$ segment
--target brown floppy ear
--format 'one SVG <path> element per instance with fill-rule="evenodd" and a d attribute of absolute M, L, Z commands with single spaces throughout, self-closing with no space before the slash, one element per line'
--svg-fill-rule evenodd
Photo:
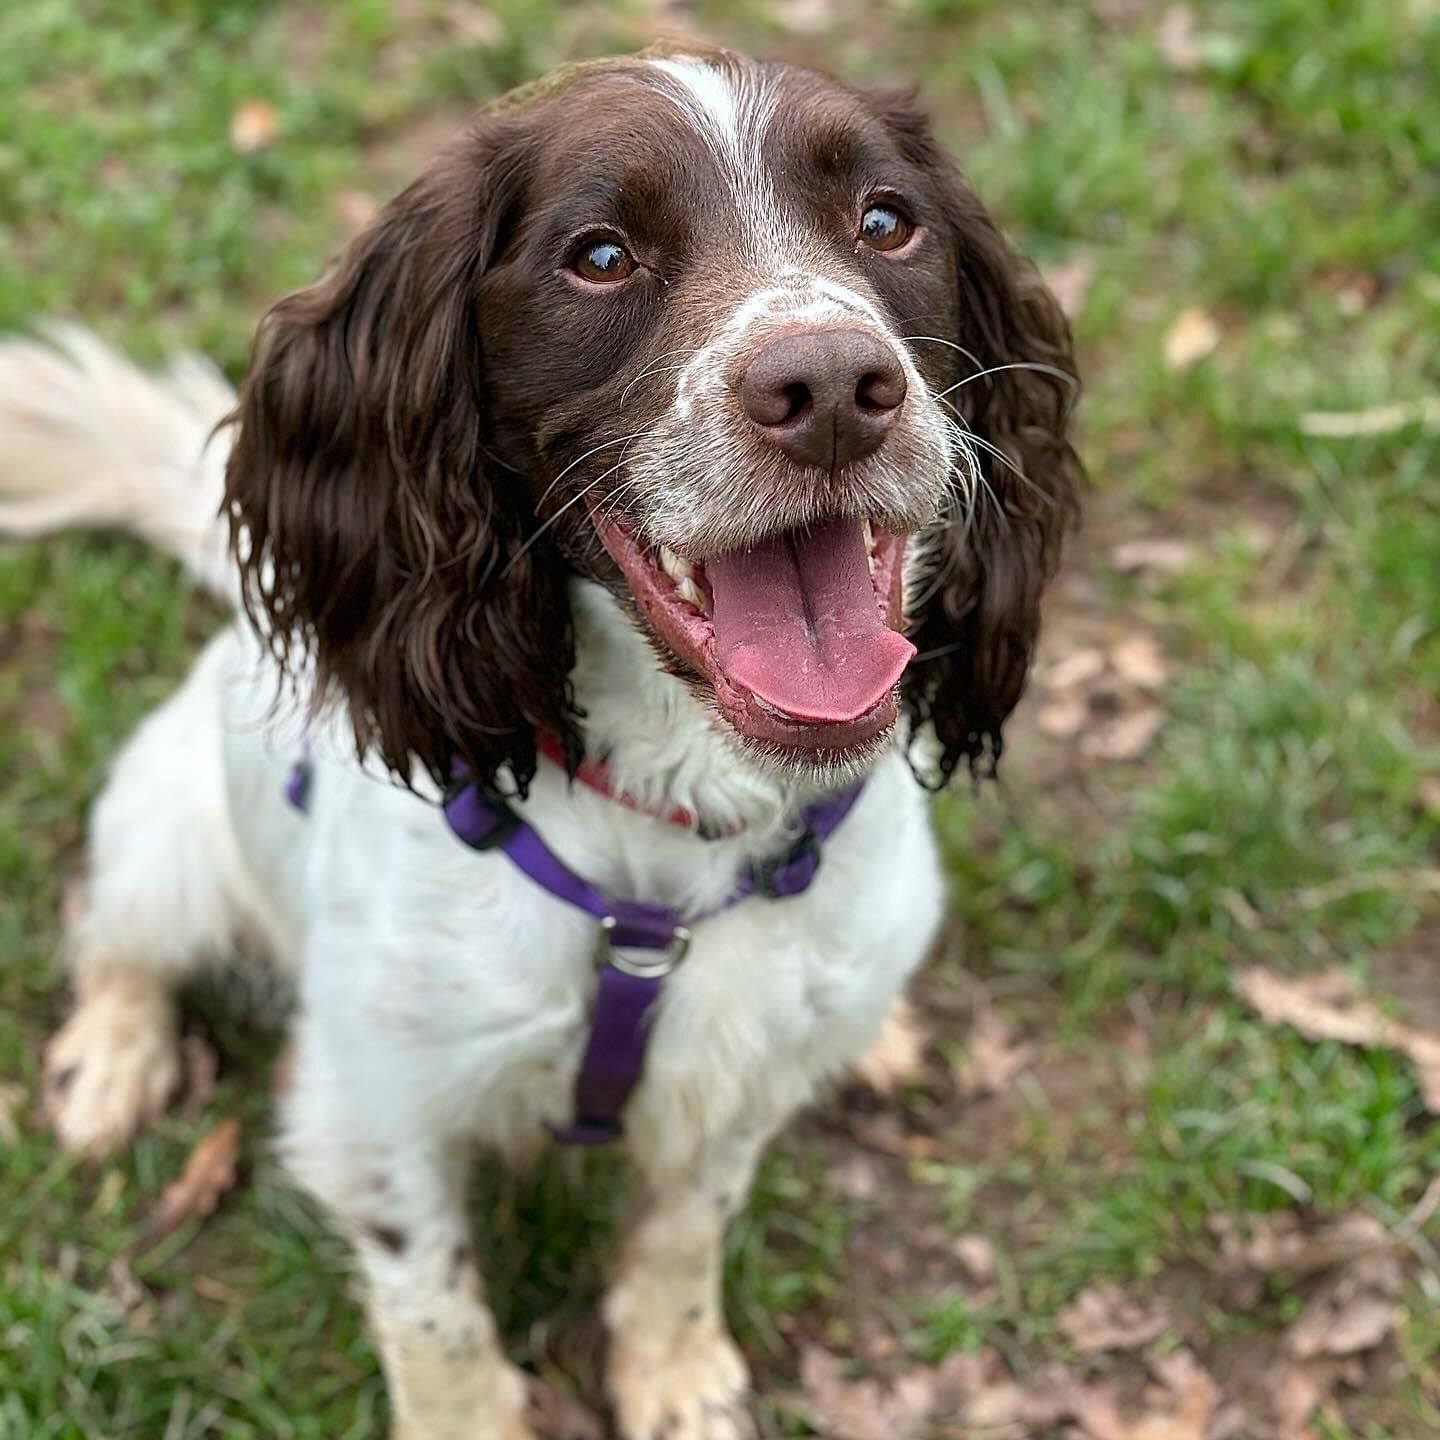
<path fill-rule="evenodd" d="M 917 591 L 924 604 L 911 618 L 910 634 L 919 651 L 904 681 L 904 697 L 917 731 L 928 723 L 938 740 L 941 785 L 965 762 L 973 774 L 993 774 L 1003 748 L 1002 727 L 1021 695 L 1038 636 L 1042 593 L 1058 566 L 1064 537 L 1078 519 L 1083 468 L 1069 436 L 1078 383 L 1068 321 L 1034 268 L 1016 254 L 934 140 L 924 119 L 908 100 L 882 96 L 876 103 L 909 156 L 929 173 L 938 190 L 954 259 L 957 303 L 954 341 L 970 354 L 953 354 L 959 370 L 946 384 L 952 417 L 974 437 L 971 447 L 978 475 L 968 504 L 958 496 L 952 520 L 929 539 Z"/>
<path fill-rule="evenodd" d="M 443 784 L 457 760 L 488 781 L 506 764 L 523 787 L 535 770 L 535 728 L 547 727 L 574 744 L 576 718 L 568 699 L 573 640 L 563 565 L 549 545 L 525 546 L 534 518 L 522 477 L 497 465 L 488 453 L 477 289 L 520 172 L 504 122 L 488 122 L 447 151 L 355 240 L 326 279 L 277 303 L 263 321 L 236 416 L 238 432 L 227 470 L 227 505 L 235 554 L 243 572 L 247 606 L 280 663 L 293 670 L 313 660 L 320 700 L 339 696 L 348 702 L 357 744 L 408 781 L 416 762 Z"/>

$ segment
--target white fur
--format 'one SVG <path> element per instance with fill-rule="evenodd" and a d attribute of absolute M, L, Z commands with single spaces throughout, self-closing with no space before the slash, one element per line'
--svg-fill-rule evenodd
<path fill-rule="evenodd" d="M 677 56 L 651 60 L 649 64 L 667 77 L 673 86 L 664 91 L 710 148 L 745 222 L 744 235 L 751 241 L 756 259 L 770 264 L 783 263 L 784 240 L 779 207 L 765 160 L 764 135 L 777 99 L 762 70 L 750 66 L 739 72 L 700 58 Z"/>
<path fill-rule="evenodd" d="M 124 1139 L 158 1102 L 135 1078 L 138 1065 L 173 1080 L 175 984 L 206 957 L 258 942 L 298 980 L 301 999 L 294 1084 L 283 1110 L 282 1147 L 291 1169 L 355 1239 L 396 1412 L 397 1434 L 415 1440 L 524 1437 L 519 1381 L 500 1352 L 465 1245 L 464 1172 L 476 1142 L 520 1154 L 568 1117 L 595 976 L 595 922 L 543 893 L 501 854 L 472 854 L 449 833 L 435 804 L 402 790 L 345 753 L 343 716 L 319 739 L 310 813 L 299 817 L 282 798 L 295 733 L 263 722 L 276 680 L 251 633 L 237 624 L 212 641 L 186 682 L 121 752 L 93 818 L 90 903 L 72 938 L 80 1004 L 63 1060 L 82 1072 L 54 1085 L 50 1104 L 63 1139 L 96 1150 Z M 606 1309 L 614 1337 L 611 1380 L 624 1433 L 636 1440 L 673 1415 L 672 1440 L 725 1440 L 743 1434 L 744 1369 L 719 1317 L 719 1243 L 768 1137 L 865 1047 L 933 938 L 942 908 L 942 883 L 922 795 L 896 753 L 878 762 L 857 806 L 828 843 L 815 886 L 792 900 L 752 899 L 695 926 L 693 949 L 668 983 L 652 1034 L 645 1077 L 628 1110 L 626 1141 L 647 1193 Z M 567 863 L 609 892 L 701 910 L 724 898 L 745 860 L 774 852 L 803 794 L 748 764 L 681 684 L 657 669 L 648 647 L 604 592 L 577 583 L 578 694 L 593 745 L 609 747 L 622 786 L 747 828 L 712 842 L 605 800 L 543 765 L 523 813 Z M 198 467 L 192 442 L 224 406 L 194 422 L 172 388 L 145 391 L 124 361 L 71 336 L 77 364 L 18 341 L 0 345 L 0 456 L 23 454 L 31 470 L 0 469 L 0 494 L 21 497 L 1 514 L 124 524 L 157 538 L 210 578 L 220 538 L 191 520 L 218 512 L 219 440 Z M 65 465 L 47 466 L 32 402 L 42 386 L 76 405 Z M 114 974 L 142 975 L 142 1001 L 119 1026 Z M 116 1106 L 120 1078 L 134 1102 Z"/>

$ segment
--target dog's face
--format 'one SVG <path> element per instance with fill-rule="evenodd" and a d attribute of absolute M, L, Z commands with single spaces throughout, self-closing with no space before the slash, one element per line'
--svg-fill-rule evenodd
<path fill-rule="evenodd" d="M 329 278 L 272 311 L 243 400 L 228 486 L 239 552 L 279 651 L 313 650 L 323 680 L 347 694 L 360 736 L 402 772 L 417 758 L 438 776 L 459 756 L 485 776 L 504 764 L 527 779 L 539 725 L 579 740 L 567 682 L 574 649 L 565 588 L 573 572 L 607 585 L 674 671 L 759 764 L 851 769 L 884 744 L 903 702 L 939 735 L 942 770 L 998 752 L 1000 725 L 1018 697 L 1038 623 L 1038 599 L 1073 511 L 1078 467 L 1066 437 L 1072 370 L 1066 324 L 1041 285 L 1016 260 L 906 103 L 860 95 L 807 71 L 719 56 L 656 55 L 578 68 L 489 115 L 393 203 Z"/>

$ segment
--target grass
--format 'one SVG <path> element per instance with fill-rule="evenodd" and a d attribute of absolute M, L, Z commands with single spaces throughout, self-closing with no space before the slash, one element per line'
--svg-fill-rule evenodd
<path fill-rule="evenodd" d="M 844 1341 L 875 1277 L 858 1258 L 863 1233 L 905 1252 L 915 1238 L 886 1207 L 913 1194 L 942 1233 L 991 1235 L 1004 1282 L 984 1304 L 957 1293 L 885 1296 L 902 1357 L 998 1343 L 1021 1366 L 1053 1353 L 1056 1310 L 1099 1276 L 1145 1287 L 1204 1259 L 1210 1216 L 1233 1210 L 1405 1213 L 1440 1168 L 1440 1125 L 1422 1109 L 1407 1061 L 1270 1031 L 1232 997 L 1230 975 L 1243 964 L 1380 974 L 1397 948 L 1434 949 L 1440 920 L 1418 877 L 1440 864 L 1440 817 L 1422 785 L 1440 773 L 1440 441 L 1415 426 L 1368 438 L 1314 439 L 1301 417 L 1420 398 L 1440 388 L 1440 27 L 1433 5 L 1260 0 L 1199 6 L 1192 57 L 1177 71 L 1145 6 L 914 0 L 885 17 L 840 0 L 824 37 L 786 32 L 769 5 L 700 5 L 693 22 L 719 38 L 830 63 L 861 82 L 917 82 L 978 189 L 1043 265 L 1086 260 L 1093 272 L 1076 324 L 1088 383 L 1083 437 L 1096 495 L 1074 565 L 1087 586 L 1056 601 L 1053 634 L 1155 634 L 1169 659 L 1160 737 L 1139 762 L 1099 767 L 1060 755 L 1021 717 L 1004 787 L 939 806 L 965 963 L 1080 1085 L 1020 1084 L 983 1141 L 984 1116 L 923 1085 L 897 1108 L 940 1148 L 888 1172 L 898 1188 L 874 1202 L 846 1199 L 826 1171 L 855 1144 L 842 1111 L 780 1146 L 731 1242 L 731 1311 L 769 1386 L 791 1383 L 798 1336 Z M 80 316 L 145 358 L 191 344 L 239 374 L 258 310 L 318 270 L 362 200 L 402 184 L 451 114 L 571 55 L 643 42 L 648 21 L 635 11 L 508 0 L 489 9 L 365 0 L 309 7 L 221 0 L 155 4 L 134 20 L 86 0 L 41 0 L 0 13 L 0 329 L 53 313 Z M 252 1141 L 240 1186 L 214 1218 L 141 1258 L 131 1252 L 147 1212 L 207 1122 L 236 1112 L 264 1135 L 266 1045 L 215 1019 L 226 1068 L 205 1115 L 169 1118 L 124 1160 L 92 1171 L 61 1158 L 22 1104 L 0 1168 L 0 1437 L 359 1437 L 377 1433 L 384 1397 L 352 1304 L 344 1250 Z M 164 562 L 120 540 L 0 547 L 0 1075 L 33 1092 L 39 1045 L 64 1003 L 51 964 L 63 881 L 77 863 L 85 808 L 124 735 L 178 678 L 214 617 Z M 517 1357 L 539 1363 L 547 1334 L 587 1324 L 625 1191 L 608 1160 L 518 1184 L 494 1179 L 491 1285 Z M 1419 1437 L 1440 1421 L 1440 1357 L 1421 1277 L 1394 1352 L 1403 1376 L 1324 1419 L 1320 1434 Z M 1139 534 L 1186 540 L 1194 554 L 1184 573 L 1156 579 L 1115 574 L 1109 547 Z M 1184 307 L 1203 307 L 1221 329 L 1215 352 L 1184 371 L 1165 365 L 1165 336 Z M 274 106 L 276 142 L 243 154 L 228 139 L 232 112 L 255 99 Z M 1274 1328 L 1297 1302 L 1283 1291 L 1249 1325 Z M 941 997 L 961 982 L 947 960 L 930 983 Z"/>

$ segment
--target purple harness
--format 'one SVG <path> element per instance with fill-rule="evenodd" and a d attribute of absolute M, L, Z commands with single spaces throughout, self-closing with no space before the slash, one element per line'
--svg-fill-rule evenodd
<path fill-rule="evenodd" d="M 452 832 L 469 848 L 483 852 L 498 849 L 533 882 L 556 898 L 587 913 L 599 922 L 598 976 L 588 1038 L 575 1085 L 575 1119 L 553 1131 L 562 1142 L 585 1145 L 605 1144 L 622 1134 L 621 1115 L 643 1072 L 650 1014 L 661 993 L 664 980 L 684 958 L 691 940 L 691 926 L 756 895 L 779 900 L 803 893 L 813 883 L 821 861 L 821 847 L 848 815 L 863 789 L 860 782 L 818 800 L 801 811 L 802 833 L 780 856 L 746 868 L 728 896 L 711 910 L 686 918 L 667 905 L 611 897 L 567 867 L 502 796 L 471 782 L 454 785 L 443 801 L 443 814 Z M 306 756 L 293 769 L 286 785 L 286 795 L 301 812 L 308 808 L 312 766 Z"/>

